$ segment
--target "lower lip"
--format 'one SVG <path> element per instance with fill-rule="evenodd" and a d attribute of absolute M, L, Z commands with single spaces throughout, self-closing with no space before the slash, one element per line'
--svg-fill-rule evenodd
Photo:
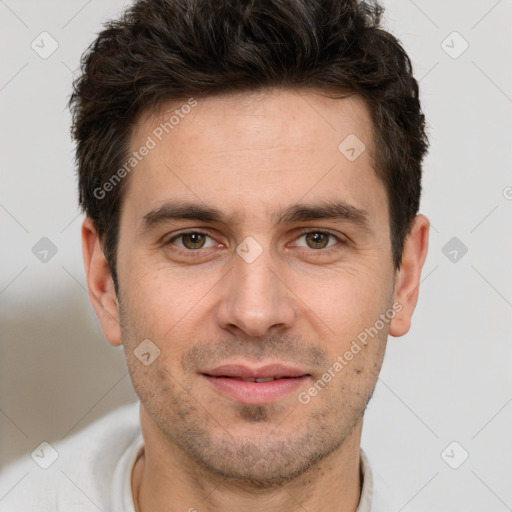
<path fill-rule="evenodd" d="M 203 375 L 218 392 L 239 402 L 247 404 L 268 404 L 276 401 L 295 391 L 301 387 L 310 376 L 305 376 L 293 378 L 278 379 L 266 382 L 248 382 L 232 378 L 220 377 L 215 377 Z"/>

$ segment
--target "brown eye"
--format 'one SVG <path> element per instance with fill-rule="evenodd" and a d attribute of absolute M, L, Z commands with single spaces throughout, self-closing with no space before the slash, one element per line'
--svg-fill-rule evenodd
<path fill-rule="evenodd" d="M 205 248 L 214 246 L 215 242 L 210 236 L 204 233 L 198 232 L 184 232 L 176 235 L 169 240 L 165 245 L 175 245 L 178 249 L 182 250 L 186 250 L 191 252 Z M 206 244 L 208 243 L 207 239 L 210 239 L 209 245 Z"/>
<path fill-rule="evenodd" d="M 324 233 L 316 232 L 312 232 L 305 235 L 306 240 L 308 244 L 311 248 L 322 249 L 326 248 L 329 240 L 329 235 Z"/>
<path fill-rule="evenodd" d="M 306 247 L 312 249 L 320 249 L 318 250 L 326 249 L 336 244 L 339 240 L 332 234 L 327 232 L 317 231 L 310 231 L 306 232 L 299 236 L 297 240 L 301 239 L 305 240 L 306 245 L 296 244 L 300 247 Z M 332 239 L 333 243 L 330 243 L 330 239 Z"/>
<path fill-rule="evenodd" d="M 186 248 L 191 249 L 199 249 L 203 247 L 205 242 L 205 235 L 198 233 L 186 233 L 181 235 L 183 244 Z"/>

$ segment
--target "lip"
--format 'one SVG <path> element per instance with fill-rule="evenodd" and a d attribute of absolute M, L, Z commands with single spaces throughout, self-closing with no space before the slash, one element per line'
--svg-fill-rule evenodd
<path fill-rule="evenodd" d="M 236 364 L 225 364 L 203 372 L 203 374 L 218 377 L 228 377 L 244 379 L 256 378 L 283 377 L 298 377 L 308 375 L 306 371 L 296 368 L 280 364 L 272 364 L 257 368 Z"/>
<path fill-rule="evenodd" d="M 280 364 L 271 364 L 259 368 L 233 364 L 226 364 L 201 372 L 202 376 L 209 382 L 213 389 L 222 395 L 244 404 L 267 404 L 275 402 L 300 388 L 311 375 L 300 369 Z M 258 382 L 242 379 L 268 379 L 274 377 L 273 381 Z"/>

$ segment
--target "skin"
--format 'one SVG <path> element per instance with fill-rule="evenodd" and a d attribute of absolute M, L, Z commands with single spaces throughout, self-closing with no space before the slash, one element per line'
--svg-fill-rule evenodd
<path fill-rule="evenodd" d="M 399 272 L 393 269 L 386 190 L 373 171 L 370 115 L 363 101 L 355 96 L 333 101 L 314 91 L 279 90 L 198 99 L 198 105 L 139 163 L 128 179 L 121 215 L 117 265 L 120 292 L 117 298 L 97 233 L 89 218 L 82 227 L 84 260 L 90 296 L 105 336 L 112 345 L 123 344 L 130 376 L 141 402 L 140 419 L 146 447 L 132 474 L 132 488 L 137 510 L 260 511 L 292 511 L 315 510 L 353 512 L 358 506 L 361 488 L 359 449 L 365 407 L 372 394 L 382 364 L 388 335 L 401 336 L 408 332 L 418 297 L 420 274 L 427 254 L 429 221 L 418 214 L 407 239 Z M 394 305 L 400 304 L 400 312 L 307 404 L 300 403 L 295 392 L 268 405 L 244 405 L 217 392 L 200 372 L 224 363 L 238 363 L 256 367 L 281 361 L 312 375 L 298 391 L 307 391 L 350 346 L 351 341 Z M 325 219 L 273 224 L 274 214 L 297 203 L 315 204 L 327 200 L 342 200 L 367 212 L 369 230 L 345 219 Z M 167 221 L 144 230 L 142 220 L 148 212 L 175 198 L 220 209 L 229 220 L 221 223 L 191 220 Z M 136 151 L 163 119 L 146 111 L 134 128 L 131 148 Z M 351 132 L 364 142 L 367 149 L 352 163 L 337 148 Z M 150 339 L 160 349 L 160 356 L 147 367 L 136 358 L 133 352 L 144 339 Z M 262 253 L 250 264 L 237 254 L 236 247 L 250 235 L 261 245 Z M 168 240 L 185 229 L 205 234 L 202 244 L 185 237 Z M 165 104 L 161 112 L 176 108 L 187 100 Z M 333 237 L 314 235 L 315 230 L 328 231 Z M 300 228 L 307 228 L 313 235 L 300 234 Z"/>

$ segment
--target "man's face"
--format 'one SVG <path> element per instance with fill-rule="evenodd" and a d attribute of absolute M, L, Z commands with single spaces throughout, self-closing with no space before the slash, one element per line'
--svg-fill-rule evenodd
<path fill-rule="evenodd" d="M 281 90 L 265 93 L 203 98 L 166 133 L 157 127 L 185 102 L 168 104 L 161 117 L 145 114 L 137 124 L 130 144 L 133 152 L 145 145 L 154 146 L 130 174 L 122 209 L 117 262 L 122 337 L 133 385 L 156 431 L 199 466 L 224 476 L 264 486 L 287 481 L 339 448 L 362 424 L 362 416 L 381 367 L 389 325 L 378 318 L 392 307 L 395 276 L 392 261 L 387 196 L 372 167 L 371 119 L 363 102 L 355 97 L 333 101 L 313 92 Z M 215 209 L 220 217 L 172 218 L 177 203 L 201 209 Z M 133 352 L 147 338 L 161 351 L 152 364 L 144 365 Z M 314 218 L 313 210 L 333 203 L 345 203 L 336 217 Z M 351 133 L 367 147 L 354 161 L 361 146 L 338 147 Z M 301 215 L 280 217 L 282 213 L 299 205 L 312 208 Z M 369 328 L 379 331 L 362 343 L 356 337 Z M 343 356 L 352 348 L 353 358 Z"/>

